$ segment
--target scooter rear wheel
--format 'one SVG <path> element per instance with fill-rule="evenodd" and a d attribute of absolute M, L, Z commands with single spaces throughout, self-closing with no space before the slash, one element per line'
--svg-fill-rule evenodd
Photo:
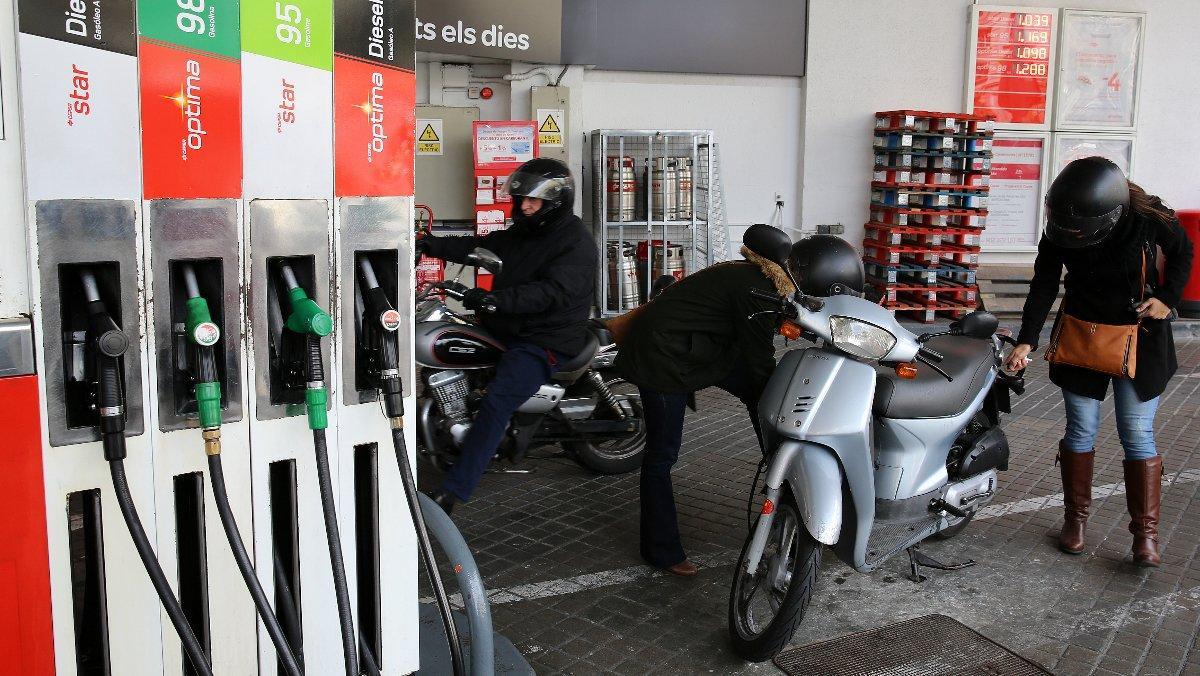
<path fill-rule="evenodd" d="M 735 568 L 729 603 L 728 627 L 734 653 L 747 660 L 757 662 L 769 660 L 784 648 L 801 622 L 812 594 L 820 564 L 822 545 L 812 538 L 800 517 L 794 501 L 790 495 L 779 504 L 758 570 L 752 575 L 746 572 L 746 561 L 752 534 L 747 539 Z"/>

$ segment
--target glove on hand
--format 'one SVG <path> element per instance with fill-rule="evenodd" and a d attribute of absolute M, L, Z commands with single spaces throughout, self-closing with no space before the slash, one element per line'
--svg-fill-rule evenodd
<path fill-rule="evenodd" d="M 463 294 L 462 302 L 465 307 L 472 310 L 487 312 L 493 311 L 495 304 L 495 299 L 488 291 L 478 288 L 471 288 Z"/>

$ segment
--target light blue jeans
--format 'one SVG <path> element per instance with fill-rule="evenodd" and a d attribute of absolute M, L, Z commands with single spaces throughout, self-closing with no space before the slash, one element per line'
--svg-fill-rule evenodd
<path fill-rule="evenodd" d="M 1125 460 L 1144 460 L 1157 456 L 1154 434 L 1154 419 L 1159 401 L 1158 397 L 1144 402 L 1139 400 L 1132 380 L 1113 378 L 1113 387 L 1118 435 L 1125 452 Z M 1089 452 L 1094 449 L 1099 428 L 1101 401 L 1074 394 L 1063 389 L 1067 421 L 1063 444 L 1065 449 L 1075 452 Z"/>

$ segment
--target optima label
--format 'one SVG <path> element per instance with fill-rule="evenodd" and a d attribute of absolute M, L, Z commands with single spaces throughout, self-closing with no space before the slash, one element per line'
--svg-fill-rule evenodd
<path fill-rule="evenodd" d="M 240 52 L 240 18 L 237 0 L 143 0 L 139 3 L 140 59 L 140 96 L 143 137 L 143 183 L 146 199 L 166 198 L 237 197 L 241 195 Z"/>
<path fill-rule="evenodd" d="M 415 77 L 413 73 L 413 4 L 397 0 L 361 0 L 357 2 L 340 2 L 335 7 L 335 43 L 334 76 L 335 106 L 335 194 L 339 196 L 401 196 L 413 194 L 415 102 Z"/>

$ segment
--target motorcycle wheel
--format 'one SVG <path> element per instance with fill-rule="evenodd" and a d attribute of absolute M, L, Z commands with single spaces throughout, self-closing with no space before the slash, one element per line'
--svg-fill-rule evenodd
<path fill-rule="evenodd" d="M 975 512 L 971 512 L 965 517 L 957 518 L 946 528 L 934 534 L 932 537 L 939 540 L 948 540 L 962 533 L 971 522 L 975 516 Z"/>
<path fill-rule="evenodd" d="M 599 474 L 611 475 L 627 473 L 640 468 L 645 450 L 646 433 L 644 425 L 644 415 L 637 387 L 621 378 L 605 381 L 621 403 L 627 414 L 643 422 L 642 430 L 630 437 L 597 441 L 575 441 L 563 442 L 563 448 L 581 465 Z M 610 419 L 614 414 L 602 404 L 598 404 L 593 415 L 607 415 Z"/>
<path fill-rule="evenodd" d="M 779 506 L 757 571 L 752 575 L 744 571 L 752 534 L 747 538 L 735 569 L 729 602 L 728 628 L 734 652 L 747 661 L 759 662 L 769 660 L 784 648 L 801 622 L 813 592 L 821 559 L 822 545 L 812 538 L 800 517 L 793 499 L 789 495 Z"/>

